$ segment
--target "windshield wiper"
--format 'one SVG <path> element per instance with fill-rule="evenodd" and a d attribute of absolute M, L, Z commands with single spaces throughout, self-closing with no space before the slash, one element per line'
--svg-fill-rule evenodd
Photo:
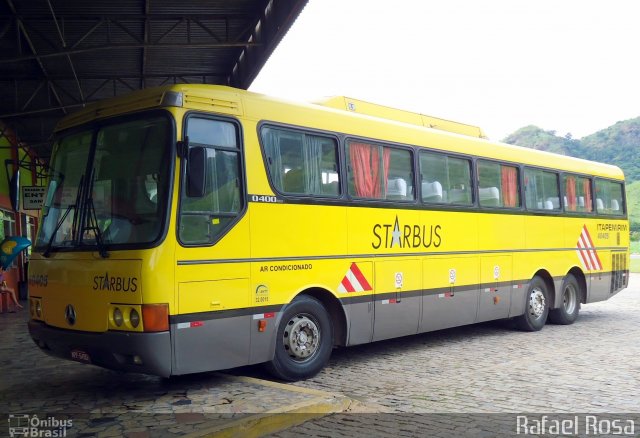
<path fill-rule="evenodd" d="M 85 210 L 88 214 L 86 222 L 86 226 L 83 227 L 80 235 L 83 239 L 84 232 L 89 230 L 94 232 L 96 244 L 99 253 L 102 258 L 106 258 L 109 256 L 102 238 L 102 232 L 98 222 L 93 199 L 93 191 L 95 168 L 92 171 L 88 190 L 89 195 L 86 201 L 86 206 Z"/>
<path fill-rule="evenodd" d="M 45 251 L 43 252 L 43 256 L 48 258 L 50 254 L 53 247 L 53 242 L 58 231 L 64 222 L 70 211 L 73 209 L 76 211 L 73 222 L 72 227 L 72 233 L 76 229 L 75 224 L 76 226 L 78 206 L 80 199 L 82 184 L 83 184 L 84 174 L 80 178 L 78 186 L 78 190 L 74 204 L 70 204 L 63 215 L 57 223 L 53 230 L 52 234 L 47 244 Z"/>

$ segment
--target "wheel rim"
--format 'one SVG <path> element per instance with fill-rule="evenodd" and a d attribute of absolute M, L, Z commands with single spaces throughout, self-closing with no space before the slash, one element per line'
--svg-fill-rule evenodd
<path fill-rule="evenodd" d="M 567 314 L 573 314 L 576 308 L 577 304 L 577 292 L 574 286 L 569 283 L 565 288 L 563 294 L 563 303 L 564 309 Z"/>
<path fill-rule="evenodd" d="M 285 349 L 291 358 L 296 361 L 301 362 L 309 360 L 317 353 L 320 342 L 321 335 L 318 322 L 310 315 L 306 314 L 297 314 L 287 322 L 283 335 L 283 344 Z"/>
<path fill-rule="evenodd" d="M 546 300 L 544 294 L 541 289 L 536 287 L 532 291 L 530 295 L 529 308 L 530 313 L 536 320 L 542 317 L 544 313 L 546 305 Z"/>

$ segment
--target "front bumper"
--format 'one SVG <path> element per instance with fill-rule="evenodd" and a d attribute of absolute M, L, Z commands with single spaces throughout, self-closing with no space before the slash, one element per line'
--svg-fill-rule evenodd
<path fill-rule="evenodd" d="M 78 360 L 111 369 L 149 374 L 167 377 L 171 376 L 171 341 L 170 332 L 148 333 L 106 332 L 99 333 L 87 332 L 79 332 L 51 327 L 43 322 L 31 320 L 28 324 L 30 334 L 35 343 L 45 352 L 53 356 L 71 360 Z"/>

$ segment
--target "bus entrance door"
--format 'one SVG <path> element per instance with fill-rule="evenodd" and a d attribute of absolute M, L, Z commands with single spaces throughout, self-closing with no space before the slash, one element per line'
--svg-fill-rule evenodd
<path fill-rule="evenodd" d="M 211 263 L 211 261 L 249 258 L 249 223 L 247 215 L 236 224 L 222 240 L 212 247 L 194 247 L 176 246 L 176 254 L 178 265 L 176 270 L 177 290 L 177 313 L 171 317 L 177 322 L 172 327 L 172 340 L 174 344 L 174 374 L 184 374 L 245 365 L 249 363 L 251 328 L 255 326 L 249 306 L 255 304 L 249 300 L 251 296 L 250 281 L 250 263 Z"/>
<path fill-rule="evenodd" d="M 414 260 L 400 260 L 375 262 L 374 327 L 373 341 L 380 340 L 417 333 L 421 306 L 421 290 L 420 261 Z"/>

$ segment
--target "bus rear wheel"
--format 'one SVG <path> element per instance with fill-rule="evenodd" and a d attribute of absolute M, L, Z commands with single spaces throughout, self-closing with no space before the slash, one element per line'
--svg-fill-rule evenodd
<path fill-rule="evenodd" d="M 303 295 L 295 299 L 286 309 L 280 322 L 276 336 L 276 342 L 274 359 L 267 364 L 268 371 L 281 380 L 294 381 L 308 378 L 317 374 L 325 365 L 330 357 L 333 341 L 333 328 L 327 311 L 319 301 L 312 297 Z"/>
<path fill-rule="evenodd" d="M 527 292 L 525 310 L 524 314 L 516 318 L 515 321 L 517 328 L 524 331 L 539 331 L 544 327 L 549 313 L 549 295 L 547 286 L 544 280 L 540 277 L 536 276 L 531 281 Z"/>
<path fill-rule="evenodd" d="M 578 281 L 572 274 L 568 274 L 564 280 L 562 288 L 562 303 L 559 308 L 550 310 L 549 319 L 552 323 L 566 325 L 572 324 L 578 318 L 580 307 L 580 287 Z"/>

